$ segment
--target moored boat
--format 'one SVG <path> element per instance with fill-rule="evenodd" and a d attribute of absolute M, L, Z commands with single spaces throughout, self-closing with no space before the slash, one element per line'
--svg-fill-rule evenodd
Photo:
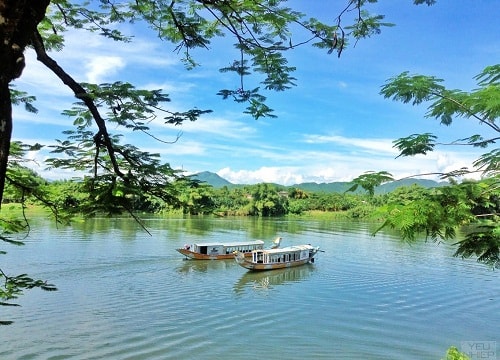
<path fill-rule="evenodd" d="M 233 259 L 235 251 L 247 256 L 251 256 L 251 251 L 264 249 L 264 241 L 260 240 L 254 240 L 252 241 L 230 242 L 213 242 L 197 243 L 189 245 L 188 244 L 181 248 L 175 249 L 180 253 L 191 259 L 202 260 L 210 260 Z M 273 248 L 278 248 L 281 240 L 280 236 L 273 241 Z"/>
<path fill-rule="evenodd" d="M 258 271 L 261 270 L 269 270 L 286 268 L 298 266 L 314 262 L 314 257 L 319 250 L 319 248 L 308 244 L 306 245 L 298 245 L 281 248 L 269 249 L 259 249 L 251 251 L 250 255 L 239 252 L 236 252 L 234 256 L 237 263 L 241 266 L 250 270 Z"/>

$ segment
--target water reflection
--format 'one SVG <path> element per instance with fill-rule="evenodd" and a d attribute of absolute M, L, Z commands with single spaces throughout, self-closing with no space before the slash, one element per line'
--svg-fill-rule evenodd
<path fill-rule="evenodd" d="M 300 234 L 307 230 L 307 222 L 303 222 L 284 218 L 241 217 L 227 217 L 221 218 L 209 216 L 185 216 L 181 218 L 175 217 L 151 217 L 145 220 L 145 224 L 149 227 L 161 228 L 168 230 L 169 236 L 175 236 L 181 234 L 188 234 L 198 236 L 212 236 L 215 234 L 232 234 L 238 236 L 243 236 L 253 239 L 264 239 L 273 238 L 279 233 Z"/>
<path fill-rule="evenodd" d="M 73 226 L 56 229 L 53 223 L 40 218 L 30 233 L 27 246 L 10 248 L 7 255 L 2 256 L 1 265 L 14 273 L 27 273 L 56 284 L 60 291 L 53 293 L 32 290 L 19 299 L 23 306 L 9 308 L 5 318 L 15 322 L 1 334 L 0 359 L 125 359 L 233 359 L 303 359 L 306 352 L 313 359 L 388 359 L 427 360 L 440 358 L 450 345 L 473 339 L 498 340 L 500 279 L 497 273 L 475 262 L 452 258 L 453 248 L 421 241 L 410 246 L 384 231 L 375 237 L 370 236 L 374 224 L 360 222 L 320 221 L 300 219 L 234 219 L 149 217 L 146 224 L 151 236 L 130 219 L 91 219 Z M 174 250 L 188 243 L 200 241 L 230 241 L 262 238 L 268 247 L 276 235 L 283 236 L 283 246 L 310 242 L 326 251 L 314 265 L 264 272 L 249 272 L 231 260 L 206 261 L 186 260 Z M 299 313 L 306 314 L 301 328 L 290 326 L 290 320 Z"/>
<path fill-rule="evenodd" d="M 307 264 L 305 265 L 292 268 L 256 272 L 248 271 L 244 273 L 234 287 L 235 293 L 242 294 L 246 288 L 256 290 L 256 291 L 264 289 L 271 289 L 276 286 L 302 281 L 311 275 L 315 270 L 314 264 Z"/>
<path fill-rule="evenodd" d="M 223 260 L 200 260 L 182 259 L 182 264 L 177 267 L 177 272 L 185 274 L 192 273 L 205 273 L 209 271 L 215 271 L 224 270 L 238 266 L 233 259 Z"/>

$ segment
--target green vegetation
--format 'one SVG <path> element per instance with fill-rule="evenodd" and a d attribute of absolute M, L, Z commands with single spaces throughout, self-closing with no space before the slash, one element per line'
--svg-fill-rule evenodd
<path fill-rule="evenodd" d="M 234 84 L 217 92 L 222 99 L 230 99 L 245 106 L 243 111 L 256 119 L 275 116 L 267 103 L 265 94 L 270 91 L 280 92 L 295 86 L 294 67 L 288 65 L 287 55 L 290 50 L 307 45 L 340 56 L 350 44 L 379 33 L 382 27 L 393 25 L 383 22 L 384 16 L 369 14 L 368 7 L 373 1 L 345 1 L 340 14 L 332 15 L 332 24 L 327 24 L 285 6 L 286 1 L 266 0 L 210 1 L 200 0 L 152 1 L 91 1 L 47 0 L 33 1 L 1 0 L 0 5 L 0 157 L 0 205 L 13 201 L 24 203 L 33 199 L 47 208 L 57 222 L 66 223 L 76 214 L 83 215 L 128 213 L 140 223 L 135 211 L 174 211 L 205 212 L 214 207 L 210 191 L 166 163 L 161 163 L 159 155 L 140 150 L 132 144 L 122 144 L 122 133 L 129 131 L 139 132 L 159 142 L 147 124 L 162 113 L 165 123 L 177 125 L 195 120 L 212 110 L 199 108 L 169 110 L 170 97 L 160 89 L 138 89 L 132 84 L 121 81 L 108 84 L 79 83 L 51 57 L 51 51 L 64 51 L 66 31 L 79 32 L 82 38 L 89 32 L 97 33 L 110 40 L 129 46 L 133 39 L 120 32 L 120 26 L 146 25 L 159 40 L 172 43 L 189 71 L 198 65 L 193 55 L 195 49 L 209 49 L 211 41 L 219 39 L 234 46 L 236 59 L 227 59 L 226 64 L 220 71 L 234 75 Z M 53 157 L 46 160 L 46 166 L 52 169 L 63 169 L 85 174 L 84 178 L 59 184 L 47 184 L 26 168 L 27 153 L 44 148 L 42 144 L 23 144 L 11 141 L 13 125 L 12 106 L 23 106 L 27 111 L 36 113 L 35 97 L 15 88 L 12 82 L 23 74 L 25 63 L 24 51 L 29 47 L 35 51 L 37 59 L 47 72 L 57 76 L 68 90 L 75 94 L 75 104 L 69 109 L 61 109 L 62 113 L 72 119 L 73 127 L 64 132 L 65 138 L 50 146 Z M 238 196 L 227 197 L 219 207 L 238 210 L 245 214 L 284 215 L 286 209 L 281 197 L 266 191 L 264 184 L 261 188 L 251 189 L 252 201 L 248 204 Z M 29 224 L 23 207 L 17 220 L 0 215 L 0 240 L 13 243 L 12 234 L 29 231 Z M 0 280 L 6 280 L 0 298 L 10 300 L 14 292 L 6 291 L 7 287 L 20 288 L 27 284 L 13 282 L 2 270 Z M 431 5 L 435 0 L 415 1 Z M 357 13 L 351 21 L 349 13 Z"/>
<path fill-rule="evenodd" d="M 443 201 L 465 201 L 466 199 L 452 199 L 456 186 L 452 185 L 427 188 L 416 183 L 409 186 L 400 186 L 388 193 L 338 192 L 313 192 L 303 190 L 300 185 L 288 187 L 280 185 L 263 183 L 254 185 L 224 186 L 217 188 L 202 182 L 196 186 L 180 189 L 178 194 L 180 202 L 175 204 L 145 195 L 138 195 L 129 199 L 131 204 L 130 215 L 135 216 L 142 213 L 200 215 L 277 217 L 284 216 L 359 219 L 380 221 L 395 221 L 406 216 L 407 221 L 418 221 L 420 218 L 411 215 L 418 211 L 431 217 L 437 213 L 435 208 L 426 208 L 428 200 L 443 196 Z M 20 204 L 21 198 L 14 195 L 14 188 L 8 186 L 5 192 L 10 195 L 4 200 L 4 209 L 14 213 L 23 209 L 32 213 L 43 210 L 47 198 L 55 208 L 62 208 L 73 216 L 89 216 L 85 183 L 74 180 L 47 182 L 39 178 L 39 189 L 49 196 L 42 201 L 31 195 L 26 195 L 22 200 L 24 207 Z M 476 193 L 485 183 L 481 181 L 466 181 L 457 188 L 467 188 L 467 201 L 480 204 L 473 211 L 477 213 L 486 213 L 498 210 L 499 202 L 490 202 L 490 208 L 484 208 L 485 199 L 480 198 L 483 193 Z M 403 233 L 404 236 L 412 239 L 417 235 L 426 234 L 424 226 L 415 232 Z M 450 221 L 449 231 L 454 232 L 461 229 L 453 224 L 457 221 L 448 214 Z M 92 207 L 92 215 L 114 215 Z M 446 209 L 459 216 L 458 207 L 447 207 Z M 430 218 L 423 223 L 430 223 Z"/>
<path fill-rule="evenodd" d="M 132 216 L 142 213 L 153 213 L 160 214 L 177 213 L 193 215 L 201 215 L 214 214 L 218 216 L 249 216 L 270 217 L 290 215 L 301 215 L 313 213 L 339 213 L 346 214 L 351 210 L 363 207 L 368 209 L 370 204 L 380 203 L 388 196 L 387 194 L 370 197 L 363 194 L 308 192 L 296 187 L 288 187 L 266 183 L 229 188 L 225 186 L 217 188 L 205 183 L 200 183 L 193 187 L 185 187 L 179 190 L 178 194 L 180 201 L 174 204 L 170 202 L 144 195 L 129 196 L 129 200 L 133 207 L 129 209 Z M 47 195 L 42 202 L 34 196 L 25 194 L 23 198 L 15 193 L 15 188 L 10 185 L 6 186 L 6 197 L 4 201 L 4 211 L 12 207 L 11 212 L 19 211 L 23 209 L 21 201 L 24 205 L 24 210 L 30 208 L 42 209 L 47 200 L 56 208 L 63 208 L 66 214 L 87 216 L 91 215 L 113 215 L 108 210 L 99 212 L 99 209 L 87 204 L 86 188 L 84 182 L 69 180 L 49 182 L 39 179 L 39 189 Z"/>
<path fill-rule="evenodd" d="M 442 359 L 443 360 L 469 360 L 470 358 L 465 354 L 461 352 L 455 347 L 454 348 L 453 346 L 448 349 L 446 354 L 446 358 Z"/>
<path fill-rule="evenodd" d="M 0 124 L 0 202 L 3 206 L 0 221 L 0 241 L 21 246 L 19 235 L 30 231 L 25 209 L 28 204 L 43 205 L 59 223 L 67 223 L 74 216 L 129 213 L 140 223 L 137 213 L 180 211 L 187 214 L 205 214 L 259 216 L 274 216 L 329 213 L 356 218 L 379 217 L 383 226 L 398 229 L 404 238 L 412 242 L 422 232 L 433 240 L 455 238 L 458 229 L 465 229 L 465 238 L 457 244 L 456 256 L 473 257 L 494 267 L 500 267 L 500 198 L 499 149 L 495 146 L 500 130 L 497 121 L 500 114 L 500 64 L 487 67 L 477 75 L 477 89 L 470 91 L 445 89 L 440 78 L 403 73 L 389 80 L 382 90 L 383 97 L 416 105 L 428 103 L 428 116 L 437 119 L 444 125 L 451 125 L 455 117 L 470 119 L 497 134 L 492 137 L 469 133 L 448 145 L 471 146 L 490 150 L 476 160 L 474 169 L 462 169 L 438 175 L 451 182 L 450 186 L 431 189 L 410 187 L 379 196 L 374 190 L 377 186 L 392 179 L 392 175 L 379 169 L 362 175 L 351 184 L 350 190 L 364 189 L 367 193 L 319 193 L 297 188 L 283 189 L 269 183 L 233 189 L 209 187 L 160 162 L 159 155 L 142 151 L 131 144 L 121 144 L 122 131 L 137 131 L 149 136 L 148 121 L 157 113 L 163 113 L 165 122 L 177 125 L 187 121 L 193 121 L 212 110 L 196 108 L 172 111 L 164 106 L 171 100 L 161 89 L 147 90 L 119 81 L 112 84 L 79 83 L 50 57 L 50 50 L 63 50 L 65 30 L 98 32 L 104 37 L 127 44 L 132 40 L 117 30 L 117 24 L 141 22 L 148 24 L 160 39 L 176 44 L 187 69 L 197 66 L 191 50 L 208 47 L 212 39 L 226 37 L 232 40 L 240 56 L 220 71 L 234 73 L 236 86 L 218 91 L 222 99 L 231 99 L 246 106 L 244 111 L 255 118 L 274 117 L 273 111 L 266 103 L 266 91 L 283 91 L 295 85 L 294 68 L 287 64 L 287 51 L 306 44 L 340 56 L 349 44 L 378 33 L 382 27 L 392 25 L 383 22 L 383 16 L 370 14 L 365 8 L 376 1 L 345 1 L 347 8 L 329 25 L 284 6 L 281 0 L 196 1 L 180 0 L 166 3 L 154 1 L 99 1 L 84 3 L 62 0 L 19 1 L 0 0 Z M 11 82 L 23 74 L 25 48 L 29 46 L 35 50 L 39 61 L 74 93 L 76 101 L 72 109 L 60 110 L 73 120 L 74 126 L 65 132 L 66 137 L 51 147 L 53 157 L 47 161 L 47 167 L 87 173 L 85 177 L 77 180 L 48 183 L 29 170 L 25 163 L 29 152 L 39 150 L 43 145 L 12 142 L 12 105 L 23 105 L 27 111 L 35 112 L 34 97 L 14 88 Z M 26 289 L 36 287 L 54 291 L 54 286 L 24 275 L 12 276 L 0 269 L 0 305 L 10 305 Z M 411 135 L 393 142 L 402 156 L 425 155 L 441 145 L 432 133 Z M 12 217 L 3 209 L 9 203 L 20 203 L 19 213 Z M 297 42 L 291 40 L 293 26 L 306 36 Z M 472 174 L 481 174 L 481 181 L 457 181 Z M 348 24 L 344 14 L 357 13 L 354 21 Z M 415 4 L 433 4 L 435 0 L 414 0 Z M 258 88 L 247 85 L 258 82 Z M 107 129 L 117 129 L 114 135 Z"/>
<path fill-rule="evenodd" d="M 475 256 L 479 261 L 500 269 L 500 149 L 494 145 L 500 138 L 500 127 L 497 123 L 500 113 L 500 64 L 486 67 L 475 77 L 478 87 L 470 92 L 448 89 L 441 84 L 444 81 L 433 76 L 411 75 L 405 72 L 391 79 L 382 88 L 381 92 L 384 97 L 416 105 L 428 103 L 427 117 L 439 120 L 442 125 L 451 126 L 455 118 L 473 119 L 478 125 L 477 134 L 464 134 L 464 138 L 458 139 L 450 143 L 439 143 L 436 136 L 430 133 L 414 134 L 394 141 L 395 146 L 400 152 L 400 157 L 423 155 L 433 151 L 437 146 L 468 146 L 487 150 L 474 162 L 472 169 L 462 168 L 445 173 L 433 174 L 450 181 L 452 185 L 419 194 L 400 203 L 396 201 L 385 208 L 385 220 L 381 228 L 390 227 L 399 230 L 403 238 L 413 242 L 417 234 L 425 233 L 433 241 L 455 239 L 457 227 L 467 227 L 464 239 L 457 243 L 456 256 L 468 257 Z M 392 179 L 392 175 L 383 171 L 366 173 L 354 180 L 354 189 L 358 184 L 373 196 L 373 188 Z M 480 174 L 481 181 L 461 181 L 456 179 Z"/>

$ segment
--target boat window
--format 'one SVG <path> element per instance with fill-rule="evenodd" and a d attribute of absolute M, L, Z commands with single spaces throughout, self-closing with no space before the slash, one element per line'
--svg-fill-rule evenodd
<path fill-rule="evenodd" d="M 257 251 L 253 253 L 252 259 L 253 259 L 252 261 L 256 263 L 263 263 L 264 254 L 260 251 Z"/>

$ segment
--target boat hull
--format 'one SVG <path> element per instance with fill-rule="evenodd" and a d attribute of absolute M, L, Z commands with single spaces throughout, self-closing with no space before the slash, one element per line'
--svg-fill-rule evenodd
<path fill-rule="evenodd" d="M 249 270 L 254 271 L 262 271 L 279 269 L 295 267 L 307 264 L 308 263 L 314 262 L 314 258 L 310 258 L 312 259 L 307 259 L 290 262 L 281 263 L 275 264 L 264 264 L 254 263 L 250 261 L 246 260 L 242 261 L 237 261 L 239 265 Z"/>
<path fill-rule="evenodd" d="M 231 254 L 221 254 L 217 255 L 209 254 L 203 254 L 191 251 L 183 248 L 178 248 L 180 249 L 176 249 L 177 251 L 188 258 L 198 260 L 217 260 L 234 259 L 234 254 L 230 253 Z M 252 255 L 250 254 L 252 253 L 246 253 L 243 255 L 247 257 Z"/>

